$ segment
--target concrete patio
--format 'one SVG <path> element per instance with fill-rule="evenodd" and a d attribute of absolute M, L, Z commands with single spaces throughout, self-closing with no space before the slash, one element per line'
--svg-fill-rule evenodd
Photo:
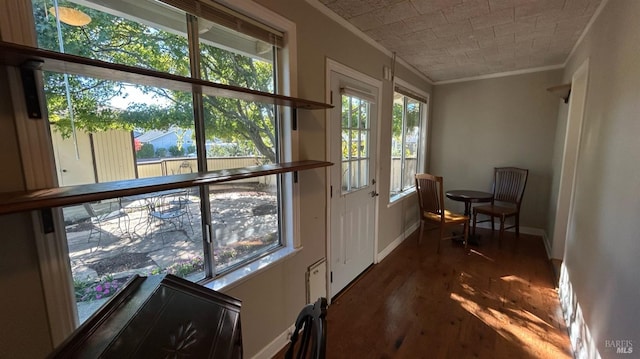
<path fill-rule="evenodd" d="M 199 197 L 190 193 L 186 210 L 189 214 L 167 223 L 156 220 L 150 215 L 149 207 L 141 203 L 149 203 L 149 199 L 125 199 L 113 201 L 94 204 L 97 212 L 109 214 L 122 209 L 127 215 L 100 222 L 92 221 L 84 206 L 69 207 L 64 209 L 70 262 L 73 278 L 77 285 L 91 283 L 95 285 L 106 280 L 116 280 L 121 284 L 134 274 L 147 275 L 169 272 L 178 268 L 184 270 L 180 273 L 192 281 L 204 278 L 203 268 L 190 272 L 180 267 L 197 261 L 201 265 L 204 252 Z M 277 239 L 277 199 L 275 194 L 257 185 L 244 185 L 218 189 L 210 193 L 210 198 L 215 248 L 214 252 L 217 272 L 247 257 L 246 251 L 272 245 Z M 104 299 L 78 302 L 79 314 L 83 320 L 100 306 Z M 176 194 L 174 200 L 183 194 Z"/>

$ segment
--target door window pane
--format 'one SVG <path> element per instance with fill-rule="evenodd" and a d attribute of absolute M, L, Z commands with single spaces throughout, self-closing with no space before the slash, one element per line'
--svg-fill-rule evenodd
<path fill-rule="evenodd" d="M 350 178 L 350 166 L 351 162 L 345 161 L 343 161 L 342 164 L 342 186 L 341 186 L 343 193 L 348 191 L 349 190 Z"/>
<path fill-rule="evenodd" d="M 369 126 L 370 120 L 370 103 L 351 95 L 342 94 L 342 152 L 343 164 L 342 191 L 345 193 L 367 186 L 369 181 L 368 161 L 369 147 L 369 138 L 370 130 Z"/>

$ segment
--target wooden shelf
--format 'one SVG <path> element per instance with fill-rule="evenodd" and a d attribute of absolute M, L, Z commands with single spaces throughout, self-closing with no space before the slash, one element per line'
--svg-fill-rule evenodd
<path fill-rule="evenodd" d="M 81 203 L 167 190 L 220 183 L 249 178 L 333 166 L 331 162 L 307 160 L 287 163 L 272 164 L 234 169 L 156 177 L 108 182 L 83 185 L 62 187 L 20 192 L 0 193 L 0 214 L 5 214 L 31 210 L 72 205 Z"/>
<path fill-rule="evenodd" d="M 564 103 L 568 103 L 568 100 L 570 95 L 571 89 L 571 83 L 560 85 L 559 85 L 548 88 L 547 87 L 547 91 L 548 91 L 564 100 Z"/>
<path fill-rule="evenodd" d="M 0 64 L 10 66 L 86 76 L 115 81 L 163 88 L 180 91 L 199 93 L 210 96 L 230 98 L 289 107 L 299 109 L 326 109 L 334 107 L 329 104 L 248 89 L 126 65 L 118 64 L 0 41 Z M 212 184 L 262 176 L 332 166 L 331 162 L 315 161 L 298 161 L 300 162 L 283 163 L 208 172 L 128 180 L 9 193 L 0 193 L 0 214 L 4 214 L 55 207 L 65 206 L 106 199 L 195 186 Z"/>
<path fill-rule="evenodd" d="M 231 98 L 284 106 L 300 109 L 322 109 L 333 108 L 330 104 L 258 91 L 193 78 L 170 74 L 148 69 L 113 63 L 26 46 L 0 41 L 0 63 L 11 66 L 36 68 L 41 70 L 87 76 L 121 82 L 158 87 L 187 92 L 200 92 L 206 95 L 220 97 Z"/>

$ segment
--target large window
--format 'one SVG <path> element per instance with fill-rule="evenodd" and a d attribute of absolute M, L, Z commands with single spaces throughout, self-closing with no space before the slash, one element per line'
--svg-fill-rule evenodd
<path fill-rule="evenodd" d="M 415 190 L 415 176 L 422 168 L 422 161 L 424 154 L 424 128 L 426 121 L 426 110 L 427 100 L 422 96 L 417 95 L 401 87 L 396 86 L 394 94 L 393 106 L 392 129 L 390 191 L 390 198 L 392 202 Z"/>
<path fill-rule="evenodd" d="M 276 106 L 174 90 L 159 81 L 153 86 L 126 81 L 108 81 L 85 74 L 44 73 L 44 84 L 59 184 L 69 185 L 184 174 L 193 172 L 237 168 L 277 162 L 291 156 L 283 152 L 289 135 Z M 252 178 L 234 182 L 118 198 L 63 208 L 67 242 L 79 317 L 82 322 L 134 274 L 172 273 L 194 281 L 208 282 L 247 265 L 291 243 L 291 174 Z M 39 47 L 109 62 L 139 67 L 272 93 L 278 93 L 276 77 L 282 34 L 230 10 L 200 4 L 191 9 L 191 3 L 171 0 L 126 2 L 113 0 L 32 0 Z"/>

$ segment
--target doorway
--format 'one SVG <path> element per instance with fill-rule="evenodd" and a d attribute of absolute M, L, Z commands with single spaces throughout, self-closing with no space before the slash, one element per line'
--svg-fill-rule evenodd
<path fill-rule="evenodd" d="M 552 258 L 561 260 L 564 256 L 565 244 L 567 236 L 568 222 L 570 217 L 572 200 L 574 192 L 576 169 L 578 158 L 587 91 L 589 67 L 587 59 L 576 71 L 572 77 L 570 98 L 565 139 L 562 162 L 554 228 L 553 233 Z"/>
<path fill-rule="evenodd" d="M 378 193 L 376 182 L 377 136 L 381 82 L 333 61 L 327 59 L 328 99 L 335 107 L 329 111 L 327 127 L 327 142 L 328 156 L 335 165 L 331 167 L 329 185 L 329 236 L 327 253 L 330 265 L 329 278 L 329 292 L 331 298 L 338 293 L 374 262 L 377 233 L 376 214 Z"/>

